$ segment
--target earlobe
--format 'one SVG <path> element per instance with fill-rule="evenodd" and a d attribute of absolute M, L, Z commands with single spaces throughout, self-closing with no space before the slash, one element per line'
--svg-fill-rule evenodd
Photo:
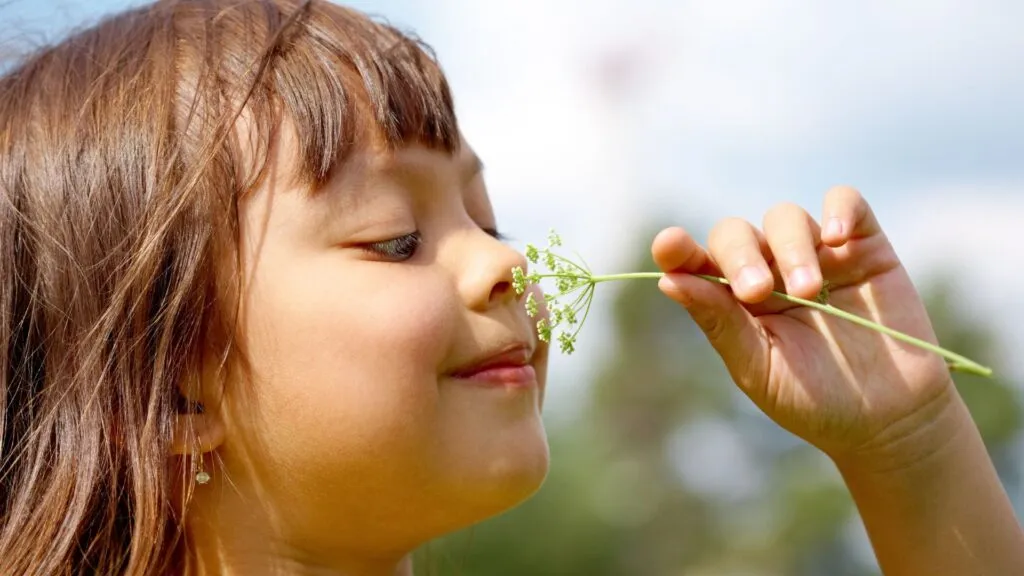
<path fill-rule="evenodd" d="M 179 456 L 190 456 L 207 453 L 219 447 L 224 441 L 225 430 L 222 419 L 218 414 L 210 412 L 176 414 L 171 445 L 171 454 Z"/>

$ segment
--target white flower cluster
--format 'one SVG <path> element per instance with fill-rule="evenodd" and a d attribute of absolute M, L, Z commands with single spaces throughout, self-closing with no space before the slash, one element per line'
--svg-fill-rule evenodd
<path fill-rule="evenodd" d="M 562 245 L 561 239 L 555 231 L 551 230 L 548 237 L 548 246 L 543 249 L 529 243 L 526 247 L 526 257 L 533 264 L 544 264 L 548 272 L 533 272 L 529 274 L 519 267 L 513 269 L 513 286 L 519 296 L 525 293 L 529 285 L 538 285 L 542 279 L 549 278 L 554 280 L 557 292 L 553 294 L 544 293 L 545 306 L 550 315 L 537 321 L 538 337 L 545 342 L 551 342 L 554 330 L 561 328 L 557 337 L 561 352 L 571 355 L 575 350 L 576 338 L 588 313 L 593 297 L 595 283 L 591 280 L 592 274 L 585 263 L 578 263 L 554 253 L 552 249 Z M 525 305 L 528 315 L 533 318 L 540 314 L 540 304 L 532 292 L 526 296 Z"/>

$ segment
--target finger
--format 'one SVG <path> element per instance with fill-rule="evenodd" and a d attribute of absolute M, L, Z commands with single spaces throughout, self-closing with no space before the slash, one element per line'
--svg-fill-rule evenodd
<path fill-rule="evenodd" d="M 833 247 L 841 246 L 849 240 L 873 236 L 883 232 L 871 208 L 858 190 L 847 186 L 838 186 L 829 190 L 826 194 L 824 202 L 823 227 L 821 238 L 826 245 Z"/>
<path fill-rule="evenodd" d="M 665 272 L 683 272 L 693 274 L 705 274 L 722 277 L 722 272 L 708 253 L 682 228 L 674 227 L 664 230 L 656 236 L 652 246 L 652 251 L 656 264 Z M 765 301 L 747 306 L 748 311 L 755 316 L 777 313 L 798 306 L 780 299 L 769 298 Z M 763 256 L 770 265 L 776 291 L 784 289 L 776 264 L 773 260 L 766 240 L 759 230 L 753 229 Z"/>
<path fill-rule="evenodd" d="M 652 243 L 652 255 L 657 266 L 664 272 L 680 272 L 718 274 L 718 270 L 711 261 L 706 250 L 697 243 L 690 234 L 680 227 L 671 227 L 663 230 L 656 236 Z"/>
<path fill-rule="evenodd" d="M 749 223 L 739 218 L 730 218 L 722 221 L 713 228 L 708 241 L 711 256 L 731 285 L 736 298 L 747 303 L 756 303 L 765 300 L 771 293 L 774 287 L 774 278 L 766 255 L 771 253 L 764 236 Z"/>
<path fill-rule="evenodd" d="M 823 282 L 818 253 L 819 240 L 821 233 L 819 226 L 803 208 L 791 203 L 784 203 L 771 208 L 764 218 L 764 232 L 783 279 L 787 293 L 804 298 L 814 297 L 820 292 Z"/>
<path fill-rule="evenodd" d="M 853 285 L 900 267 L 900 261 L 867 201 L 857 190 L 846 186 L 832 187 L 825 196 L 822 239 L 829 247 L 821 251 L 821 265 L 831 284 L 838 286 Z M 841 228 L 841 235 L 836 231 Z"/>
<path fill-rule="evenodd" d="M 682 305 L 689 313 L 723 361 L 734 381 L 747 391 L 754 390 L 764 381 L 768 365 L 768 340 L 761 325 L 733 295 L 727 287 L 684 273 L 669 273 L 659 280 L 659 287 L 665 295 Z"/>

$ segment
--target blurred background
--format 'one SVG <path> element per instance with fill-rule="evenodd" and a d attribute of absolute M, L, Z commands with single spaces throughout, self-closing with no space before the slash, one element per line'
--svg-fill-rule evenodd
<path fill-rule="evenodd" d="M 649 242 L 660 227 L 681 224 L 703 238 L 717 219 L 742 216 L 759 225 L 764 212 L 778 201 L 796 201 L 818 216 L 824 192 L 834 184 L 851 184 L 863 190 L 924 294 L 943 345 L 995 367 L 998 378 L 956 377 L 1019 512 L 1024 511 L 1024 442 L 1021 407 L 1024 378 L 1024 311 L 1018 295 L 1024 282 L 1024 43 L 1024 3 L 1005 0 L 814 1 L 810 0 L 364 0 L 350 4 L 417 33 L 435 48 L 453 86 L 463 130 L 487 165 L 487 179 L 503 230 L 517 242 L 542 241 L 549 227 L 558 227 L 568 248 L 580 252 L 597 272 L 650 270 Z M 428 546 L 419 552 L 420 575 L 859 576 L 878 574 L 862 526 L 833 466 L 827 459 L 770 422 L 733 388 L 718 359 L 683 312 L 660 296 L 652 280 L 601 287 L 574 356 L 554 356 L 546 418 L 554 458 L 549 481 L 534 499 L 503 516 Z M 123 1 L 0 0 L 0 42 L 8 55 L 135 3 Z"/>

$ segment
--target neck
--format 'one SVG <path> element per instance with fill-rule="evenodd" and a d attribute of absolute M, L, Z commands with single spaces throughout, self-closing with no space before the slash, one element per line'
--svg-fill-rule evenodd
<path fill-rule="evenodd" d="M 378 576 L 413 576 L 411 556 L 407 556 L 396 562 L 347 560 L 335 561 L 328 565 L 282 554 L 270 554 L 265 550 L 246 556 L 240 556 L 236 553 L 209 549 L 193 545 L 184 576 Z"/>
<path fill-rule="evenodd" d="M 270 514 L 258 506 L 245 505 L 230 496 L 231 490 L 216 490 L 220 497 L 215 500 L 198 495 L 190 506 L 186 519 L 187 558 L 184 576 L 413 576 L 411 552 L 380 553 L 348 549 L 341 543 L 329 552 L 305 549 L 302 542 L 295 542 L 276 529 Z"/>
<path fill-rule="evenodd" d="M 396 563 L 370 562 L 353 561 L 346 563 L 338 563 L 328 566 L 298 559 L 261 553 L 242 558 L 237 556 L 206 553 L 198 547 L 193 547 L 184 576 L 233 576 L 237 575 L 254 576 L 413 576 L 411 556 L 406 557 Z"/>

